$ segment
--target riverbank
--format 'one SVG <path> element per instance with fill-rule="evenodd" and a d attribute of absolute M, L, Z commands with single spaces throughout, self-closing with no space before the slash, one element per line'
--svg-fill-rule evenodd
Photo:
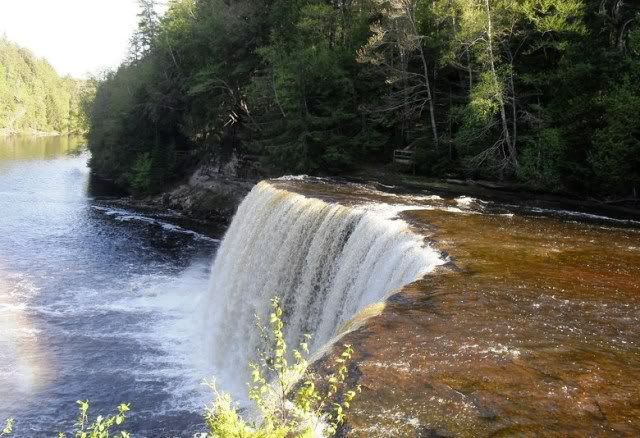
<path fill-rule="evenodd" d="M 370 186 L 382 192 L 398 194 L 429 194 L 451 197 L 465 196 L 508 205 L 526 213 L 537 215 L 553 215 L 557 212 L 573 212 L 586 221 L 596 221 L 600 218 L 610 218 L 621 221 L 640 220 L 640 199 L 599 199 L 572 193 L 552 193 L 534 190 L 521 184 L 490 181 L 430 178 L 411 175 L 392 168 L 373 167 L 360 169 L 350 174 L 336 177 L 318 178 L 325 181 L 356 183 Z M 149 211 L 168 211 L 203 230 L 213 223 L 217 234 L 221 224 L 229 224 L 239 205 L 259 179 L 239 177 L 233 167 L 220 167 L 210 162 L 198 167 L 189 178 L 160 194 L 143 198 L 128 197 L 119 201 L 134 208 Z"/>
<path fill-rule="evenodd" d="M 180 225 L 211 236 L 220 236 L 231 221 L 238 207 L 246 195 L 251 191 L 257 180 L 238 177 L 209 163 L 197 168 L 189 179 L 175 185 L 166 191 L 156 195 L 139 198 L 129 196 L 113 200 L 112 202 L 152 215 L 169 215 L 172 221 Z"/>

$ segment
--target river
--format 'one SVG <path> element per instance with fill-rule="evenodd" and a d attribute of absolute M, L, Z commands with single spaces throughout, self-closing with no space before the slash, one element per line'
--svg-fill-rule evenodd
<path fill-rule="evenodd" d="M 38 436 L 68 429 L 74 420 L 76 399 L 90 398 L 96 411 L 107 412 L 121 402 L 131 402 L 133 414 L 126 428 L 139 437 L 189 436 L 203 429 L 201 412 L 210 395 L 200 381 L 216 371 L 222 387 L 242 399 L 247 368 L 262 340 L 255 330 L 254 315 L 266 317 L 274 293 L 282 298 L 287 339 L 292 346 L 306 333 L 313 333 L 312 353 L 327 352 L 311 366 L 322 371 L 344 342 L 354 346 L 348 381 L 363 386 L 349 413 L 345 430 L 353 437 L 424 436 L 636 436 L 640 435 L 640 226 L 637 215 L 597 205 L 578 212 L 580 203 L 509 195 L 455 193 L 429 186 L 411 189 L 307 177 L 289 177 L 258 183 L 240 206 L 212 265 L 220 241 L 177 226 L 168 214 L 142 215 L 119 206 L 100 186 L 92 183 L 81 143 L 63 139 L 7 140 L 0 148 L 0 418 L 15 416 L 18 436 Z"/>
<path fill-rule="evenodd" d="M 197 354 L 200 335 L 196 314 L 198 299 L 207 288 L 211 260 L 218 244 L 217 240 L 175 226 L 169 218 L 144 216 L 112 204 L 98 185 L 92 183 L 87 163 L 89 156 L 77 138 L 0 138 L 0 421 L 9 417 L 16 418 L 16 436 L 54 436 L 57 432 L 69 430 L 77 414 L 76 399 L 90 399 L 93 414 L 112 412 L 120 402 L 131 402 L 134 413 L 126 427 L 137 436 L 182 436 L 185 430 L 200 430 L 202 407 L 208 395 L 200 380 L 206 376 L 205 366 Z"/>
<path fill-rule="evenodd" d="M 405 210 L 399 216 L 447 258 L 448 263 L 393 295 L 375 315 L 347 334 L 339 342 L 353 344 L 355 365 L 351 372 L 352 383 L 362 385 L 362 394 L 353 402 L 348 422 L 349 437 L 606 436 L 640 436 L 640 221 L 628 213 L 602 210 L 603 206 L 572 203 L 565 199 L 543 200 L 539 197 L 526 199 L 526 194 L 482 193 L 469 197 L 470 187 L 463 188 L 465 194 L 417 190 L 411 194 L 395 193 L 396 187 L 373 190 L 367 186 L 328 183 L 324 180 L 305 182 L 277 182 L 279 188 L 317 198 L 336 200 L 347 206 L 391 205 Z"/>

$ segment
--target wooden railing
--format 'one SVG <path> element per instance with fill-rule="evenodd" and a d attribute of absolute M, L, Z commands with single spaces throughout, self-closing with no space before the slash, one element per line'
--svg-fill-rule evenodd
<path fill-rule="evenodd" d="M 415 155 L 414 150 L 402 149 L 395 149 L 393 159 L 394 163 L 405 164 L 410 165 L 414 163 L 415 159 Z"/>

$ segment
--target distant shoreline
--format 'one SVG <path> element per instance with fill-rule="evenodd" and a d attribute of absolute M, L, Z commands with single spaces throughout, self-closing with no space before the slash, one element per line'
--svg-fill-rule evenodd
<path fill-rule="evenodd" d="M 5 129 L 0 129 L 0 137 L 16 137 L 20 136 L 39 137 L 53 137 L 66 136 L 83 135 L 86 133 L 76 132 L 68 132 L 48 131 L 30 130 L 20 131 L 16 131 Z"/>

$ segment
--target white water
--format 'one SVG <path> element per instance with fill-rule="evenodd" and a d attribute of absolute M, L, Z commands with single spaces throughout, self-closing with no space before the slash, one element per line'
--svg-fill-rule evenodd
<path fill-rule="evenodd" d="M 383 215 L 379 206 L 374 210 L 345 207 L 281 190 L 263 182 L 257 185 L 241 204 L 217 254 L 212 271 L 208 301 L 205 305 L 207 334 L 206 345 L 216 373 L 222 377 L 222 384 L 232 392 L 241 393 L 245 367 L 259 346 L 260 338 L 255 326 L 255 315 L 266 318 L 272 296 L 280 296 L 285 310 L 286 336 L 290 345 L 296 345 L 305 333 L 313 334 L 312 352 L 335 336 L 337 328 L 366 306 L 384 299 L 391 292 L 422 277 L 443 262 L 438 253 L 424 243 L 424 238 L 411 232 L 405 222 Z"/>

